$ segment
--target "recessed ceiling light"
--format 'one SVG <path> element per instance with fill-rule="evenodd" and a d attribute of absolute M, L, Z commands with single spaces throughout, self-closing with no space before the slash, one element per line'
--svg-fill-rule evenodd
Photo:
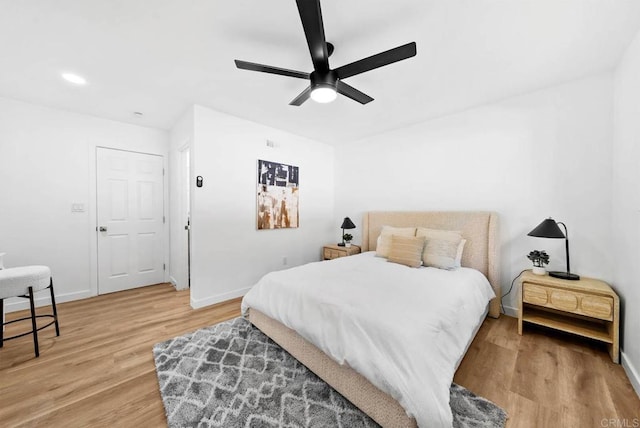
<path fill-rule="evenodd" d="M 138 111 L 133 112 L 134 115 L 138 117 L 142 117 L 143 115 L 143 113 Z"/>
<path fill-rule="evenodd" d="M 81 76 L 71 73 L 62 73 L 62 78 L 71 83 L 78 85 L 84 85 L 87 83 L 86 79 Z"/>

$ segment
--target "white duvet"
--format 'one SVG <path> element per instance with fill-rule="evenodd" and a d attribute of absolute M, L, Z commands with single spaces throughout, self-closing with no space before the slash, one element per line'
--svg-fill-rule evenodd
<path fill-rule="evenodd" d="M 449 271 L 432 268 L 409 268 L 375 256 L 374 251 L 363 254 L 310 264 L 267 274 L 247 293 L 242 302 L 242 311 L 246 314 L 248 308 L 254 308 L 296 331 L 340 364 L 347 364 L 365 377 L 376 386 L 398 400 L 410 416 L 414 417 L 420 427 L 452 427 L 452 415 L 449 403 L 449 391 L 456 367 L 488 303 L 495 295 L 487 279 L 478 271 L 466 268 Z"/>

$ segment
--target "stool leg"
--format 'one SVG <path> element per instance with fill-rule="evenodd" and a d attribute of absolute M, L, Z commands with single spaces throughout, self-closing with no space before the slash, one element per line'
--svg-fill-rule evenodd
<path fill-rule="evenodd" d="M 0 317 L 2 317 L 2 321 L 0 324 L 2 324 L 0 327 L 0 348 L 4 347 L 3 346 L 4 326 L 4 300 L 0 298 Z"/>
<path fill-rule="evenodd" d="M 56 332 L 56 336 L 60 336 L 59 325 L 58 320 L 57 311 L 54 293 L 53 284 L 52 278 L 50 278 L 50 287 L 49 285 L 50 290 L 53 313 L 55 324 Z"/>
<path fill-rule="evenodd" d="M 35 353 L 36 357 L 39 357 L 39 350 L 37 332 L 37 327 L 34 300 L 34 296 L 33 287 L 29 287 L 29 297 L 31 313 L 32 326 L 33 330 L 33 336 Z"/>

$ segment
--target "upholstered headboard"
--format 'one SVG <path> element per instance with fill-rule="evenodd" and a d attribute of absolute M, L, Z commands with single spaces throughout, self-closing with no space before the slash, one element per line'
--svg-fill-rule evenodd
<path fill-rule="evenodd" d="M 362 251 L 371 251 L 376 249 L 377 238 L 384 225 L 400 227 L 426 227 L 434 229 L 453 230 L 460 231 L 466 242 L 462 259 L 462 266 L 476 269 L 484 274 L 488 279 L 498 297 L 492 300 L 489 307 L 489 315 L 495 318 L 500 316 L 500 299 L 501 293 L 499 263 L 498 217 L 496 213 L 476 211 L 431 211 L 409 212 L 395 212 L 376 211 L 363 214 L 363 223 Z"/>

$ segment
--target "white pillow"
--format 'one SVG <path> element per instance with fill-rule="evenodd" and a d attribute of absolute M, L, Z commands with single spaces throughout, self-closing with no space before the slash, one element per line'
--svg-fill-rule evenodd
<path fill-rule="evenodd" d="M 388 258 L 391 247 L 392 239 L 392 235 L 410 237 L 416 237 L 416 227 L 401 227 L 383 226 L 380 234 L 377 240 L 376 249 L 376 256 Z"/>
<path fill-rule="evenodd" d="M 456 261 L 459 245 L 462 240 L 461 232 L 457 231 L 452 231 L 424 228 L 418 228 L 415 236 L 424 236 L 426 239 L 426 244 L 423 253 L 423 261 L 424 265 L 443 269 L 452 269 L 456 267 Z"/>
<path fill-rule="evenodd" d="M 455 260 L 455 267 L 461 267 L 461 261 L 463 253 L 464 247 L 467 241 L 466 239 L 462 239 L 459 244 L 457 250 L 457 252 Z"/>

